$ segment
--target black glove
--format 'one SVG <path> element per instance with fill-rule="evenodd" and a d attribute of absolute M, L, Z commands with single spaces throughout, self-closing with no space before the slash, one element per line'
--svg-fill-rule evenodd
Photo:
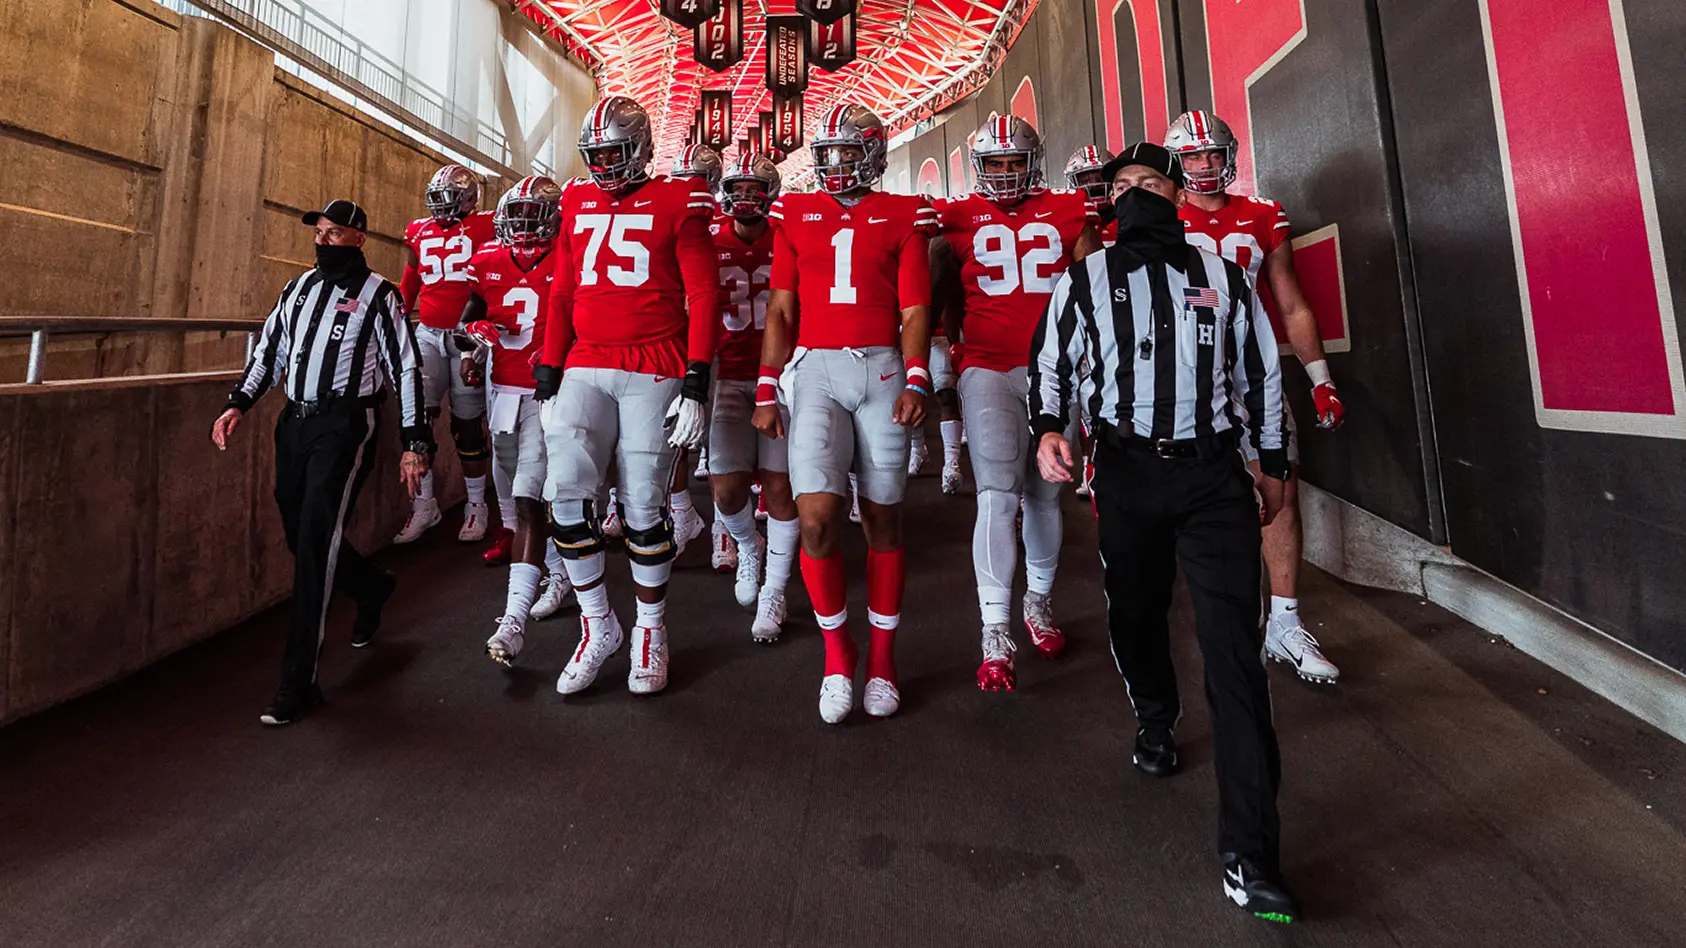
<path fill-rule="evenodd" d="M 700 361 L 693 361 L 688 364 L 681 388 L 681 396 L 699 403 L 706 403 L 711 382 L 711 364 Z"/>
<path fill-rule="evenodd" d="M 544 401 L 557 394 L 561 383 L 562 371 L 560 367 L 541 364 L 534 366 L 533 373 L 535 384 L 535 400 Z"/>

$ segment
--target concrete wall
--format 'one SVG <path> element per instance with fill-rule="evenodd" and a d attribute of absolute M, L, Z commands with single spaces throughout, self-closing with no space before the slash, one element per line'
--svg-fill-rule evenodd
<path fill-rule="evenodd" d="M 0 724 L 91 690 L 284 600 L 291 590 L 291 563 L 273 500 L 274 462 L 272 433 L 282 400 L 268 397 L 245 419 L 228 453 L 218 453 L 208 438 L 209 424 L 231 383 L 231 372 L 195 376 L 141 377 L 39 386 L 0 386 Z M 390 399 L 384 408 L 375 466 L 358 501 L 348 536 L 360 550 L 383 546 L 401 525 L 407 508 L 397 476 L 396 416 Z"/>
<path fill-rule="evenodd" d="M 0 314 L 196 318 L 262 317 L 284 282 L 312 261 L 309 233 L 297 216 L 337 196 L 363 203 L 370 213 L 369 259 L 375 268 L 396 281 L 404 262 L 400 242 L 406 222 L 422 213 L 421 192 L 430 174 L 448 159 L 274 67 L 273 53 L 211 20 L 181 16 L 144 0 L 10 0 L 0 5 L 0 161 L 9 171 L 0 178 L 0 269 L 11 275 L 0 295 Z M 243 339 L 197 334 L 62 337 L 54 342 L 46 377 L 63 379 L 230 368 L 243 356 Z M 18 339 L 0 341 L 0 383 L 22 381 L 27 347 Z M 494 180 L 486 187 L 493 200 L 508 183 Z"/>

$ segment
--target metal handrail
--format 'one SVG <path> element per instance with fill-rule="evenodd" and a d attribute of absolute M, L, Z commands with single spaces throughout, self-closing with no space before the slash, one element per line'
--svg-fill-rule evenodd
<path fill-rule="evenodd" d="M 40 384 L 44 381 L 44 365 L 49 333 L 71 334 L 90 333 L 170 331 L 243 332 L 247 335 L 246 354 L 249 359 L 264 321 L 258 318 L 234 319 L 135 318 L 131 317 L 36 316 L 0 316 L 0 336 L 29 334 L 32 340 L 25 383 Z"/>

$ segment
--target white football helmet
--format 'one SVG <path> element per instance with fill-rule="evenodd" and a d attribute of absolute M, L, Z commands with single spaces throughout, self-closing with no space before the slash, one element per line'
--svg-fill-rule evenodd
<path fill-rule="evenodd" d="M 887 167 L 887 139 L 882 121 L 874 113 L 862 106 L 846 103 L 835 106 L 827 112 L 810 147 L 816 184 L 821 191 L 834 195 L 869 186 L 881 179 Z M 858 149 L 860 153 L 858 157 L 852 153 Z"/>
<path fill-rule="evenodd" d="M 465 219 L 478 209 L 481 193 L 481 177 L 470 169 L 460 164 L 452 163 L 442 167 L 433 175 L 424 193 L 424 201 L 433 220 L 445 222 Z"/>
<path fill-rule="evenodd" d="M 723 171 L 723 163 L 719 154 L 706 145 L 695 144 L 686 146 L 676 157 L 671 170 L 671 176 L 677 178 L 700 177 L 704 180 L 711 194 L 718 191 Z"/>
<path fill-rule="evenodd" d="M 1221 151 L 1224 157 L 1222 168 L 1196 171 L 1190 169 L 1184 163 L 1185 189 L 1198 194 L 1221 194 L 1235 181 L 1237 170 L 1238 142 L 1228 124 L 1209 111 L 1197 110 L 1183 113 L 1169 126 L 1163 146 L 1180 159 L 1189 154 L 1212 151 Z"/>
<path fill-rule="evenodd" d="M 1028 121 L 1013 115 L 1002 115 L 988 120 L 972 137 L 971 158 L 977 191 L 990 199 L 1005 203 L 1014 203 L 1026 197 L 1032 189 L 1044 185 L 1044 146 L 1039 135 Z M 985 172 L 985 159 L 993 157 L 1011 157 L 1022 156 L 1026 161 L 1025 171 L 993 174 Z"/>
<path fill-rule="evenodd" d="M 743 153 L 734 158 L 721 177 L 716 196 L 723 212 L 727 215 L 740 220 L 751 220 L 764 217 L 781 192 L 781 176 L 771 158 L 761 154 Z M 734 184 L 746 181 L 761 182 L 762 190 L 751 198 L 734 194 Z"/>
<path fill-rule="evenodd" d="M 495 231 L 499 240 L 507 246 L 529 249 L 549 244 L 555 240 L 560 230 L 559 202 L 563 192 L 552 178 L 542 176 L 530 176 L 523 179 L 505 193 L 500 200 L 494 218 Z"/>
<path fill-rule="evenodd" d="M 618 193 L 646 179 L 648 166 L 653 156 L 651 123 L 643 107 L 629 97 L 611 96 L 599 101 L 588 113 L 582 125 L 578 146 L 593 181 L 609 193 Z"/>
<path fill-rule="evenodd" d="M 1110 207 L 1110 182 L 1103 179 L 1102 168 L 1115 157 L 1108 150 L 1097 145 L 1086 145 L 1077 149 L 1065 165 L 1064 174 L 1067 187 L 1084 192 L 1091 204 L 1098 209 Z"/>

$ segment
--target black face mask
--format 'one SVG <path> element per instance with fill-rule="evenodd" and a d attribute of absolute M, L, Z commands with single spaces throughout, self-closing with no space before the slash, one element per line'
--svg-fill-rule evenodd
<path fill-rule="evenodd" d="M 369 271 L 361 247 L 317 244 L 315 248 L 317 269 L 328 279 L 356 278 L 366 277 Z"/>
<path fill-rule="evenodd" d="M 1170 200 L 1144 188 L 1135 187 L 1126 191 L 1114 201 L 1114 212 L 1118 224 L 1117 244 L 1126 248 L 1145 261 L 1163 261 L 1170 252 L 1186 246 L 1184 226 L 1179 217 L 1176 205 Z"/>

